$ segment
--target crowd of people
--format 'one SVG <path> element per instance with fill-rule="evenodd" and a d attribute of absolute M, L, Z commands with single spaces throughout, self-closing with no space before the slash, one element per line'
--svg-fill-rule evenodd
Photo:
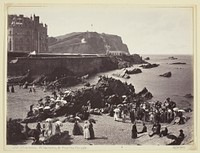
<path fill-rule="evenodd" d="M 24 133 L 27 139 L 29 137 L 34 137 L 34 144 L 39 144 L 41 140 L 40 139 L 41 137 L 46 138 L 48 138 L 54 135 L 59 134 L 57 135 L 61 134 L 61 126 L 63 126 L 62 122 L 58 121 L 54 122 L 49 118 L 44 122 L 38 122 L 35 127 L 36 128 L 32 129 L 28 126 L 28 123 L 25 124 L 24 129 Z M 93 127 L 94 120 L 92 119 L 86 120 L 82 128 L 81 124 L 79 123 L 81 118 L 77 117 L 74 123 L 72 133 L 74 136 L 79 135 L 83 135 L 84 139 L 91 140 L 91 139 L 95 139 L 95 135 Z"/>
<path fill-rule="evenodd" d="M 80 101 L 82 100 L 87 101 L 85 99 L 93 98 L 95 97 L 84 98 L 85 95 L 88 96 L 89 94 L 83 94 L 78 90 L 75 96 L 73 91 L 69 90 L 61 92 L 59 88 L 58 92 L 53 91 L 51 95 L 43 98 L 39 99 L 37 104 L 30 106 L 30 110 L 27 114 L 26 122 L 35 122 L 39 120 L 44 120 L 47 118 L 51 118 L 64 115 L 67 117 L 71 115 L 74 122 L 73 135 L 83 135 L 85 139 L 93 139 L 95 138 L 92 121 L 89 118 L 90 114 L 95 114 L 97 115 L 106 114 L 111 117 L 113 117 L 114 121 L 119 121 L 125 123 L 130 119 L 131 123 L 132 123 L 131 136 L 133 139 L 138 138 L 137 134 L 148 132 L 150 137 L 157 135 L 161 137 L 168 135 L 168 131 L 167 127 L 163 130 L 161 130 L 161 124 L 164 123 L 184 124 L 186 122 L 186 118 L 184 115 L 185 110 L 178 108 L 175 102 L 168 98 L 163 102 L 157 101 L 155 102 L 147 100 L 139 94 L 135 94 L 134 86 L 125 84 L 122 85 L 122 83 L 113 79 L 114 78 L 100 77 L 100 85 L 92 88 L 90 91 L 96 93 L 102 98 L 99 107 L 95 108 L 94 99 L 90 101 L 84 102 Z M 62 131 L 60 128 L 61 124 L 55 124 L 55 132 L 52 131 L 53 123 L 48 121 L 46 124 L 42 124 L 38 123 L 36 129 L 43 136 L 51 136 L 54 132 L 54 134 L 58 134 Z M 119 96 L 120 94 L 115 93 L 115 94 L 110 95 L 111 89 L 115 87 L 116 92 L 118 92 L 119 84 L 127 90 L 126 93 L 130 93 L 130 94 Z M 139 120 L 143 122 L 143 129 L 138 132 L 136 122 Z M 153 124 L 152 130 L 149 132 L 145 124 L 145 122 L 149 122 Z M 83 128 L 79 123 L 79 119 L 75 119 L 78 117 L 85 122 Z M 36 92 L 34 83 L 30 88 L 29 92 Z M 76 100 L 76 97 L 79 93 L 83 95 Z M 28 88 L 28 84 L 26 82 L 23 87 Z M 109 84 L 113 84 L 112 86 Z"/>

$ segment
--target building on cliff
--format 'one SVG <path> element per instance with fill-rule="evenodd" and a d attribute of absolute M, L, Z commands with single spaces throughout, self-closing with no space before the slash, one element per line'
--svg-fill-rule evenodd
<path fill-rule="evenodd" d="M 48 44 L 47 25 L 39 22 L 39 16 L 28 17 L 24 17 L 24 15 L 8 15 L 8 27 L 7 25 L 8 35 L 7 40 L 8 44 L 7 48 L 8 52 L 29 52 L 36 51 L 37 53 L 42 52 L 47 52 L 48 50 Z"/>
<path fill-rule="evenodd" d="M 107 55 L 119 56 L 126 55 L 130 55 L 129 52 L 123 51 L 112 51 L 108 50 L 107 53 Z"/>

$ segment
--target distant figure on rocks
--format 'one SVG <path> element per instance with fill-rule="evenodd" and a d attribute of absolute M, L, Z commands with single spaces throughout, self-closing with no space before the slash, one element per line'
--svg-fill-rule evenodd
<path fill-rule="evenodd" d="M 14 93 L 15 92 L 14 87 L 12 84 L 11 88 L 11 92 Z"/>
<path fill-rule="evenodd" d="M 32 91 L 35 92 L 36 92 L 35 85 L 34 83 L 32 86 Z"/>
<path fill-rule="evenodd" d="M 135 121 L 135 113 L 133 108 L 130 112 L 130 115 L 131 123 L 134 123 Z"/>
<path fill-rule="evenodd" d="M 23 89 L 27 89 L 28 87 L 28 82 L 26 81 L 23 86 Z"/>
<path fill-rule="evenodd" d="M 135 139 L 137 138 L 137 130 L 136 123 L 134 123 L 132 127 L 132 138 Z"/>
<path fill-rule="evenodd" d="M 143 123 L 143 127 L 142 131 L 138 132 L 138 134 L 144 133 L 147 132 L 147 128 L 145 124 L 146 123 Z"/>

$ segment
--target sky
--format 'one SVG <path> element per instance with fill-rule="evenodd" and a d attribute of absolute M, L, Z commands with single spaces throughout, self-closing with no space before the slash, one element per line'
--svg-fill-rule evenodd
<path fill-rule="evenodd" d="M 103 33 L 112 34 L 116 35 L 121 36 L 123 43 L 127 44 L 130 53 L 133 54 L 135 53 L 140 54 L 193 54 L 193 12 L 192 8 L 179 8 L 161 7 L 163 8 L 137 6 L 131 5 L 88 5 L 65 5 L 61 6 L 27 7 L 8 7 L 8 14 L 23 14 L 28 17 L 34 14 L 40 17 L 40 22 L 46 23 L 48 26 L 48 35 L 53 37 L 73 32 L 78 32 L 95 31 L 99 33 Z"/>

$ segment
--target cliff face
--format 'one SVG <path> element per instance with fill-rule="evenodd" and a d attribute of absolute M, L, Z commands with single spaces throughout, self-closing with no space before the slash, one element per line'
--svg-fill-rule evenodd
<path fill-rule="evenodd" d="M 50 37 L 48 42 L 49 46 L 49 52 L 60 53 L 71 53 L 90 54 L 105 54 L 108 49 L 112 51 L 124 51 L 128 53 L 129 53 L 127 45 L 123 43 L 121 37 L 120 37 L 116 35 L 100 34 L 96 32 L 82 32 L 77 33 L 72 33 L 61 36 L 55 37 L 56 38 Z"/>

